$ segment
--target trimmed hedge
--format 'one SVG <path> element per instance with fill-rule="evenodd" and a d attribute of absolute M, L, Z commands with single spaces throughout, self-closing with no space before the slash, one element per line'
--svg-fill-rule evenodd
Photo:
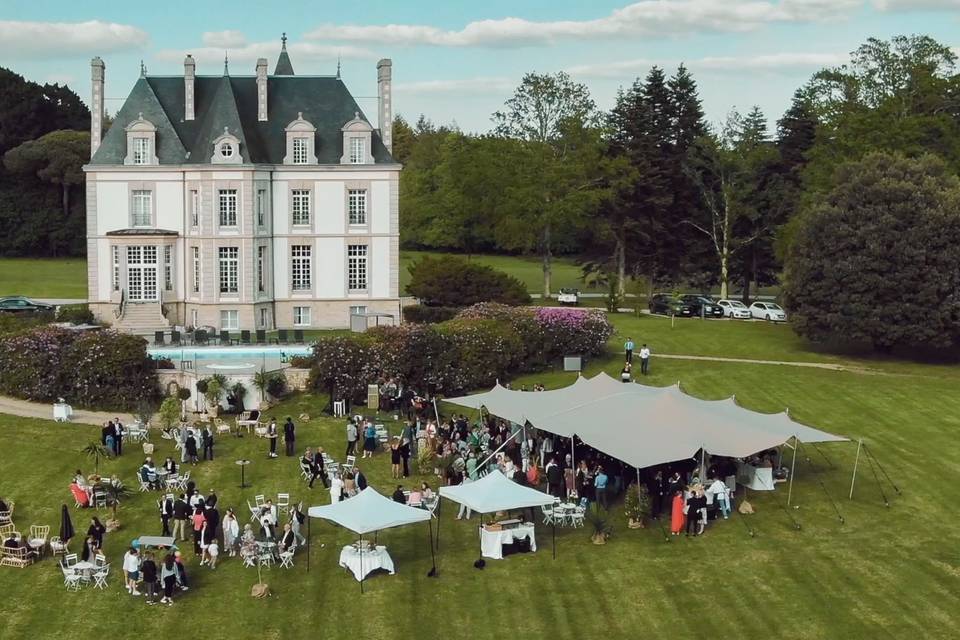
<path fill-rule="evenodd" d="M 95 319 L 87 304 L 77 304 L 75 305 L 67 305 L 59 307 L 56 314 L 56 322 L 68 322 L 76 325 L 85 324 L 95 324 Z"/>
<path fill-rule="evenodd" d="M 461 309 L 457 307 L 434 307 L 423 305 L 409 305 L 402 308 L 404 322 L 412 323 L 435 323 L 444 322 L 453 319 Z"/>
<path fill-rule="evenodd" d="M 500 305 L 487 303 L 465 309 L 452 320 L 437 324 L 406 324 L 396 327 L 376 327 L 363 334 L 321 338 L 314 344 L 309 386 L 321 392 L 330 392 L 336 397 L 349 397 L 356 402 L 362 402 L 366 395 L 367 385 L 381 378 L 398 377 L 422 393 L 432 386 L 448 394 L 489 386 L 516 373 L 537 371 L 567 355 L 576 354 L 590 356 L 602 354 L 613 330 L 604 313 L 596 309 L 546 309 Z"/>
<path fill-rule="evenodd" d="M 154 364 L 146 354 L 146 341 L 141 338 L 109 330 L 81 332 L 47 326 L 0 339 L 0 393 L 32 401 L 51 402 L 62 396 L 75 407 L 116 410 L 133 410 L 145 401 L 149 402 L 158 398 L 157 381 Z"/>
<path fill-rule="evenodd" d="M 407 288 L 408 293 L 420 299 L 423 304 L 432 307 L 462 307 L 481 302 L 491 301 L 512 305 L 528 305 L 531 299 L 525 285 L 516 278 L 502 271 L 455 256 L 432 257 L 426 256 L 408 267 L 411 278 Z"/>

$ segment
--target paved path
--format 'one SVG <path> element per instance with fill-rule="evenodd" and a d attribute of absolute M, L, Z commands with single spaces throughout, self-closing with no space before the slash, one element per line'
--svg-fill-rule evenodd
<path fill-rule="evenodd" d="M 27 401 L 4 396 L 0 396 L 0 414 L 5 414 L 33 418 L 52 420 L 53 416 L 52 404 Z M 125 423 L 134 422 L 131 414 L 112 412 L 100 412 L 75 409 L 73 413 L 72 423 L 88 424 L 100 426 L 108 420 L 118 417 Z"/>
<path fill-rule="evenodd" d="M 823 369 L 837 371 L 844 371 L 876 375 L 892 375 L 882 371 L 862 367 L 828 363 L 793 361 L 782 361 L 706 356 L 685 355 L 673 354 L 653 354 L 653 358 L 658 358 L 705 361 L 752 364 L 779 365 Z"/>

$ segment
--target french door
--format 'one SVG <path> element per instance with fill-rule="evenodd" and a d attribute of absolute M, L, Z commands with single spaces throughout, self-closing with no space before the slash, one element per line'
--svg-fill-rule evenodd
<path fill-rule="evenodd" d="M 158 279 L 159 268 L 158 261 L 158 252 L 156 246 L 127 246 L 127 285 L 128 299 L 132 302 L 151 302 L 159 300 Z"/>

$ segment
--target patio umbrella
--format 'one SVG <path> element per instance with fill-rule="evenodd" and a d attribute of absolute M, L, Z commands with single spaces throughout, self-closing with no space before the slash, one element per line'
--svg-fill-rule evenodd
<path fill-rule="evenodd" d="M 59 535 L 61 540 L 65 545 L 76 534 L 73 526 L 71 520 L 67 505 L 62 505 L 60 531 L 59 529 Z"/>

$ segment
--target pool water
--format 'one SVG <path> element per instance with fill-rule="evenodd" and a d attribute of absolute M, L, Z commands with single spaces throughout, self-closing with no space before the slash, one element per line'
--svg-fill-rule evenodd
<path fill-rule="evenodd" d="M 278 360 L 286 360 L 294 356 L 310 356 L 312 347 L 305 345 L 280 345 L 282 346 L 240 347 L 152 347 L 147 350 L 149 356 L 156 359 L 165 358 L 174 361 L 188 360 L 197 361 L 228 361 L 249 360 L 261 361 L 265 359 Z"/>

